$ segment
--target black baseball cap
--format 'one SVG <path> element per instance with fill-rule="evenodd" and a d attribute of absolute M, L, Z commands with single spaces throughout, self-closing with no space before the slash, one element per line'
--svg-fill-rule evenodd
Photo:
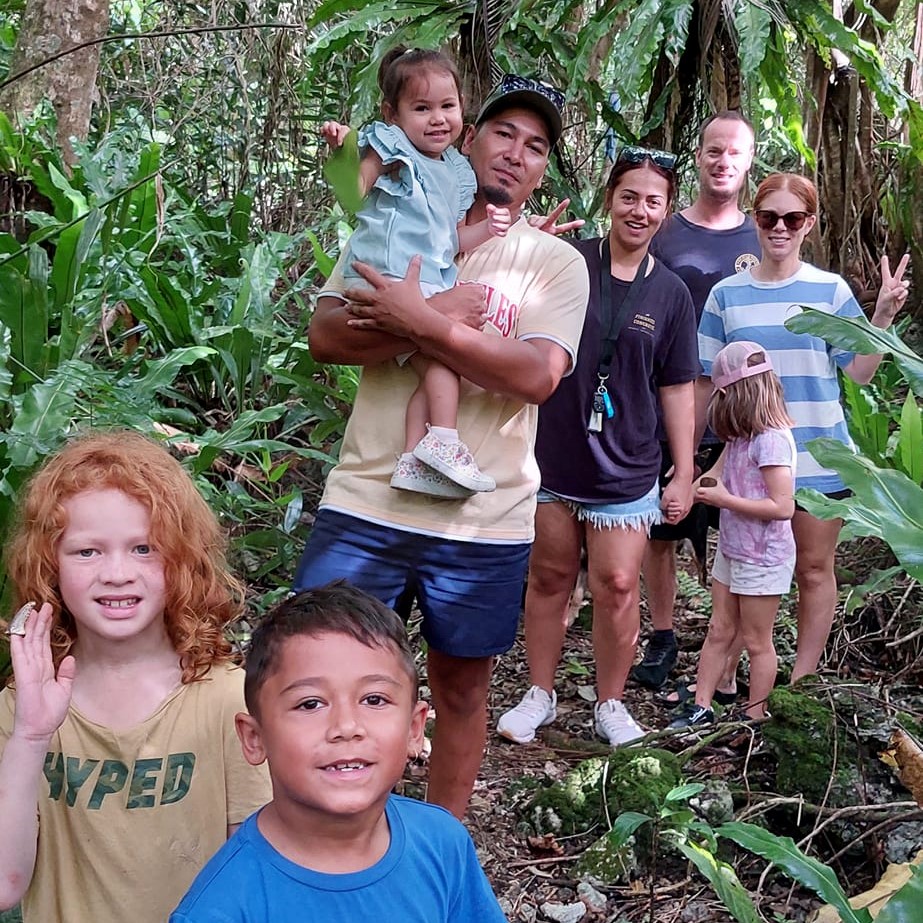
<path fill-rule="evenodd" d="M 550 84 L 534 79 L 511 74 L 506 74 L 484 102 L 475 120 L 475 125 L 479 125 L 486 119 L 500 111 L 518 106 L 534 110 L 541 115 L 547 126 L 549 133 L 549 142 L 552 147 L 556 144 L 562 133 L 562 113 L 565 101 L 564 94 Z"/>

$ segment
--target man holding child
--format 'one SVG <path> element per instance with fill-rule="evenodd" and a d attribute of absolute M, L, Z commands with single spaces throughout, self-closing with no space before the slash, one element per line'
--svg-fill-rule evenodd
<path fill-rule="evenodd" d="M 538 406 L 573 367 L 589 292 L 586 267 L 576 250 L 530 225 L 522 215 L 523 205 L 542 180 L 550 153 L 561 133 L 562 93 L 536 81 L 508 75 L 481 109 L 462 146 L 478 179 L 478 192 L 467 221 L 483 220 L 488 204 L 508 206 L 515 221 L 505 237 L 495 238 L 459 258 L 460 286 L 426 301 L 418 289 L 419 262 L 412 262 L 405 280 L 390 280 L 358 263 L 371 289 L 343 291 L 339 266 L 318 303 L 309 333 L 312 354 L 320 361 L 363 364 L 363 375 L 337 467 L 330 474 L 318 516 L 295 579 L 296 589 L 311 588 L 342 576 L 392 607 L 408 588 L 415 592 L 423 617 L 421 633 L 427 643 L 428 679 L 436 712 L 428 798 L 462 817 L 480 766 L 486 735 L 486 706 L 493 656 L 510 649 L 516 635 L 540 475 L 532 452 Z M 448 366 L 462 377 L 459 424 L 479 462 L 496 477 L 497 490 L 461 500 L 439 499 L 392 489 L 388 483 L 402 444 L 404 407 L 417 382 L 413 372 L 392 359 L 414 348 Z"/>

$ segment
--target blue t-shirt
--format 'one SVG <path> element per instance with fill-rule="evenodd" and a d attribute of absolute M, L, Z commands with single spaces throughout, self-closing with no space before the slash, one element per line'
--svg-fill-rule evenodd
<path fill-rule="evenodd" d="M 590 282 L 590 295 L 574 373 L 563 379 L 552 396 L 540 408 L 535 450 L 544 488 L 567 499 L 592 504 L 631 502 L 645 496 L 658 479 L 662 452 L 657 431 L 660 388 L 694 381 L 700 375 L 694 311 L 689 294 L 681 280 L 658 261 L 640 284 L 640 290 L 616 341 L 607 388 L 615 415 L 603 422 L 601 433 L 588 433 L 587 425 L 598 380 L 598 370 L 601 347 L 600 238 L 571 242 L 586 259 Z M 612 318 L 616 316 L 632 283 L 611 279 Z"/>
<path fill-rule="evenodd" d="M 754 222 L 748 215 L 736 229 L 713 229 L 694 224 L 677 212 L 665 221 L 651 242 L 650 251 L 685 282 L 693 300 L 697 322 L 701 317 L 705 302 L 713 286 L 723 279 L 748 270 L 758 264 L 761 250 Z"/>
<path fill-rule="evenodd" d="M 330 874 L 313 871 L 290 861 L 273 848 L 258 830 L 257 813 L 248 818 L 237 833 L 211 858 L 170 918 L 170 923 L 306 923 L 317 920 L 375 923 L 505 923 L 505 917 L 478 862 L 472 840 L 460 822 L 442 808 L 394 795 L 389 798 L 385 810 L 392 840 L 385 855 L 369 869 L 349 874 Z"/>
<path fill-rule="evenodd" d="M 359 148 L 372 148 L 386 165 L 396 165 L 396 172 L 385 172 L 374 184 L 357 215 L 357 226 L 348 243 L 348 257 L 343 276 L 352 283 L 357 277 L 351 266 L 353 260 L 363 261 L 387 276 L 403 279 L 412 256 L 423 255 L 420 281 L 441 290 L 453 287 L 457 276 L 455 260 L 458 250 L 457 226 L 473 202 L 477 184 L 476 177 L 466 158 L 451 146 L 437 159 L 431 158 L 417 150 L 399 127 L 375 121 L 360 132 Z"/>
<path fill-rule="evenodd" d="M 649 251 L 681 278 L 689 290 L 695 310 L 696 322 L 700 321 L 705 302 L 713 286 L 723 279 L 748 270 L 759 263 L 760 246 L 754 221 L 748 215 L 736 228 L 714 229 L 695 224 L 678 212 L 664 221 L 651 243 Z M 702 446 L 721 444 L 708 426 L 702 438 Z M 661 424 L 659 430 L 660 439 L 665 443 L 666 437 Z"/>

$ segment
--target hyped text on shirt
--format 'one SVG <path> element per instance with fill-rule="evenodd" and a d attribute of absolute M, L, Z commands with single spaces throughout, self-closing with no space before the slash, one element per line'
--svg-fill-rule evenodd
<path fill-rule="evenodd" d="M 130 766 L 116 759 L 81 759 L 50 751 L 46 756 L 43 771 L 49 786 L 49 795 L 52 800 L 63 801 L 69 807 L 75 807 L 80 797 L 81 805 L 91 810 L 100 810 L 105 799 L 115 795 L 126 809 L 145 808 L 176 803 L 188 794 L 192 780 L 196 758 L 195 754 L 190 752 L 175 753 L 162 757 L 138 759 Z"/>

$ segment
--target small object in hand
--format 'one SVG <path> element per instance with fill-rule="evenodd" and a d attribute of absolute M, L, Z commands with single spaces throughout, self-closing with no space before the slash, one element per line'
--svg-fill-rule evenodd
<path fill-rule="evenodd" d="M 33 602 L 26 602 L 15 614 L 6 633 L 10 635 L 26 636 L 26 625 L 28 620 L 37 605 Z"/>
<path fill-rule="evenodd" d="M 704 476 L 699 480 L 699 485 L 704 488 L 711 488 L 717 486 L 717 481 L 714 477 Z"/>

